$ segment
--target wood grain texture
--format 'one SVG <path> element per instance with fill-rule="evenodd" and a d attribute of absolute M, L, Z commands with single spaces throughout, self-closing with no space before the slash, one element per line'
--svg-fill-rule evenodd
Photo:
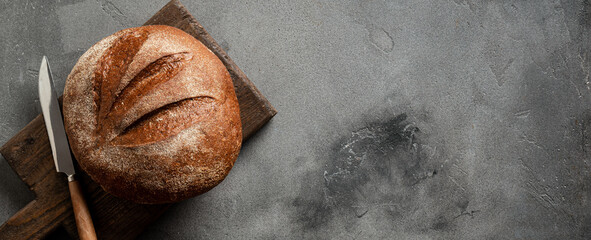
<path fill-rule="evenodd" d="M 0 227 L 0 239 L 41 239 L 59 226 L 63 226 L 74 239 L 78 238 L 66 176 L 56 172 L 43 119 L 40 114 L 16 135 L 0 148 L 0 152 L 20 178 L 24 181 L 35 194 L 36 198 L 13 216 Z M 220 58 L 227 68 L 231 75 L 239 101 L 243 131 L 243 139 L 250 137 L 275 115 L 276 111 L 265 98 L 196 20 L 192 17 L 180 2 L 173 0 L 166 5 L 144 25 L 167 25 L 176 27 L 190 34 L 200 40 Z M 139 234 L 150 224 L 163 214 L 170 205 L 146 205 L 136 204 L 113 196 L 106 193 L 83 172 L 77 167 L 77 175 L 82 186 L 82 193 L 87 201 L 89 210 L 92 216 L 98 239 L 133 239 Z"/>

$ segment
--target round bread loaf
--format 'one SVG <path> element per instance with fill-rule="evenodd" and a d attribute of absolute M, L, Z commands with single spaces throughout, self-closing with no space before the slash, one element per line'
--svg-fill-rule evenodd
<path fill-rule="evenodd" d="M 154 204 L 176 202 L 206 192 L 218 184 L 227 176 L 239 153 L 242 136 L 238 102 L 230 76 L 224 65 L 211 51 L 195 38 L 176 28 L 165 26 L 147 26 L 122 30 L 98 42 L 82 55 L 67 78 L 63 100 L 63 111 L 65 127 L 73 153 L 82 169 L 107 192 L 119 197 L 139 203 Z"/>

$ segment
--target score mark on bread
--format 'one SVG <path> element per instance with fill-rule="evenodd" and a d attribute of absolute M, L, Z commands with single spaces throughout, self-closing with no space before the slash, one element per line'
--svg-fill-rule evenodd
<path fill-rule="evenodd" d="M 197 122 L 201 119 L 208 116 L 214 109 L 214 99 L 210 97 L 197 97 L 182 100 L 174 103 L 169 104 L 143 116 L 129 126 L 118 136 L 113 139 L 112 144 L 123 146 L 136 146 L 156 142 L 177 134 L 186 128 Z M 198 108 L 201 112 L 194 114 Z M 160 124 L 163 122 L 168 122 L 171 124 Z"/>
<path fill-rule="evenodd" d="M 148 37 L 146 32 L 131 32 L 120 37 L 114 43 L 102 56 L 99 67 L 95 70 L 93 79 L 97 117 L 97 130 L 99 135 L 109 139 L 100 139 L 101 142 L 109 142 L 114 145 L 130 147 L 153 143 L 175 135 L 204 117 L 208 116 L 210 112 L 214 110 L 214 97 L 204 96 L 188 98 L 162 106 L 142 116 L 138 116 L 136 120 L 127 126 L 121 122 L 130 108 L 146 94 L 151 92 L 163 83 L 173 78 L 185 67 L 185 63 L 193 58 L 189 52 L 181 52 L 163 56 L 146 66 L 125 85 L 122 90 L 118 90 L 129 65 Z"/>

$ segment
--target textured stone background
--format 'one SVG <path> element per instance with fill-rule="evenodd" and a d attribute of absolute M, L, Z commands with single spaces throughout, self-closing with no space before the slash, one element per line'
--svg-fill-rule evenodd
<path fill-rule="evenodd" d="M 228 178 L 211 192 L 176 205 L 139 239 L 239 239 L 310 238 L 356 239 L 365 238 L 428 239 L 591 239 L 591 1 L 481 1 L 473 0 L 359 1 L 190 1 L 183 2 L 280 112 L 270 124 L 244 145 L 240 157 Z M 0 144 L 4 143 L 39 113 L 36 79 L 41 56 L 49 55 L 59 93 L 63 88 L 65 79 L 78 57 L 96 41 L 120 29 L 140 25 L 165 4 L 166 0 L 109 1 L 105 0 L 17 1 L 0 0 Z M 0 223 L 4 221 L 34 197 L 2 158 L 0 162 Z M 65 238 L 59 230 L 52 238 Z"/>

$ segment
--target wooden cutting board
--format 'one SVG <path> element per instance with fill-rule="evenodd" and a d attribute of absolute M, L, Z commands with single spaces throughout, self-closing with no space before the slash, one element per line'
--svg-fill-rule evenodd
<path fill-rule="evenodd" d="M 59 226 L 63 226 L 74 239 L 78 239 L 66 178 L 64 174 L 56 172 L 42 115 L 39 115 L 15 136 L 0 148 L 0 152 L 20 178 L 24 181 L 35 194 L 36 198 L 13 216 L 0 227 L 0 239 L 37 239 L 42 238 Z M 213 51 L 222 61 L 230 72 L 239 101 L 243 132 L 243 139 L 249 138 L 275 115 L 276 111 L 271 105 L 222 49 L 178 0 L 172 0 L 143 25 L 167 25 L 176 27 L 183 30 L 198 39 Z M 99 239 L 133 239 L 151 223 L 164 213 L 171 204 L 161 205 L 141 205 L 117 198 L 105 192 L 82 171 L 78 169 L 81 180 Z"/>

